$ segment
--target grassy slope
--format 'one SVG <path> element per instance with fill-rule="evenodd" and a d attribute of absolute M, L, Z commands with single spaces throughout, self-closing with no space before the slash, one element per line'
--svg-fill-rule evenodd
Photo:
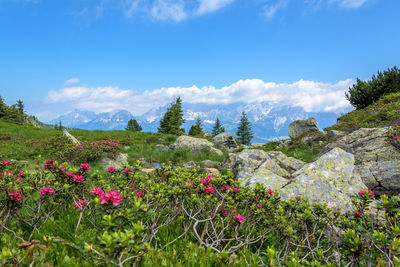
<path fill-rule="evenodd" d="M 363 109 L 353 111 L 346 114 L 342 116 L 338 119 L 338 123 L 330 127 L 325 128 L 325 130 L 335 130 L 346 131 L 350 132 L 356 130 L 360 128 L 365 128 L 384 127 L 392 125 L 396 123 L 400 124 L 400 92 L 394 93 L 383 96 L 376 102 L 369 106 Z"/>
<path fill-rule="evenodd" d="M 207 152 L 198 154 L 190 152 L 186 150 L 179 150 L 171 151 L 155 150 L 154 146 L 158 144 L 168 145 L 172 143 L 176 140 L 176 136 L 156 133 L 138 133 L 118 130 L 112 131 L 98 131 L 76 130 L 76 129 L 69 132 L 79 140 L 84 141 L 89 141 L 112 139 L 116 139 L 122 144 L 124 153 L 128 153 L 129 160 L 130 164 L 140 158 L 144 158 L 149 162 L 166 162 L 171 161 L 175 163 L 183 163 L 191 160 L 198 162 L 208 159 L 218 161 L 222 161 L 225 156 L 218 156 Z M 0 120 L 0 154 L 2 158 L 33 161 L 36 155 L 31 142 L 46 140 L 53 137 L 61 132 L 53 129 L 47 129 L 39 128 L 28 125 L 18 125 Z M 42 155 L 45 157 L 51 157 L 51 155 Z"/>

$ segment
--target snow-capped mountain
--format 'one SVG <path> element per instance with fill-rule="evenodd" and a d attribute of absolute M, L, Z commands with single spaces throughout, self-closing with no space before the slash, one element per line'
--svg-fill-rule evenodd
<path fill-rule="evenodd" d="M 272 103 L 262 103 L 246 104 L 240 103 L 221 105 L 193 104 L 187 103 L 183 103 L 184 119 L 186 120 L 183 126 L 187 133 L 197 117 L 201 118 L 204 130 L 210 132 L 217 118 L 219 118 L 225 129 L 235 135 L 240 119 L 242 111 L 246 112 L 248 118 L 252 124 L 252 128 L 254 132 L 253 142 L 263 142 L 286 137 L 288 134 L 288 127 L 291 122 L 295 120 L 311 117 L 315 117 L 319 127 L 321 129 L 334 124 L 339 116 L 339 114 L 326 112 L 316 113 L 307 112 L 300 107 L 280 106 L 274 106 Z M 95 114 L 92 112 L 75 110 L 48 123 L 54 124 L 61 121 L 63 125 L 70 127 L 92 130 L 123 130 L 130 119 L 135 118 L 142 127 L 143 131 L 156 132 L 160 121 L 164 114 L 168 106 L 163 106 L 151 110 L 140 116 L 134 116 L 129 112 L 125 110 L 119 110 L 111 112 Z"/>

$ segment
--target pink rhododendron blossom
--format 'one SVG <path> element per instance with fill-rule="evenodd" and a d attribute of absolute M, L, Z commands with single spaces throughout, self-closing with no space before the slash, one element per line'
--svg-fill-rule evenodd
<path fill-rule="evenodd" d="M 370 197 L 373 199 L 374 199 L 374 195 L 373 191 L 370 191 L 369 196 Z"/>
<path fill-rule="evenodd" d="M 274 190 L 270 189 L 268 189 L 267 193 L 271 196 L 275 195 L 274 194 Z"/>
<path fill-rule="evenodd" d="M 19 189 L 15 192 L 11 190 L 10 191 L 8 195 L 16 200 L 16 201 L 21 202 L 21 195 L 22 191 L 23 190 Z"/>
<path fill-rule="evenodd" d="M 136 194 L 137 198 L 140 198 L 144 196 L 144 193 L 140 192 L 137 192 Z"/>
<path fill-rule="evenodd" d="M 122 203 L 123 199 L 119 192 L 115 190 L 115 191 L 108 192 L 101 196 L 101 203 L 102 205 L 108 203 L 113 204 L 111 205 L 117 206 L 121 201 Z"/>
<path fill-rule="evenodd" d="M 87 202 L 87 200 L 79 200 L 75 201 L 75 208 L 79 210 L 83 210 L 82 209 Z"/>
<path fill-rule="evenodd" d="M 255 205 L 257 206 L 257 208 L 261 209 L 262 207 L 262 205 L 260 204 Z"/>
<path fill-rule="evenodd" d="M 233 187 L 231 188 L 235 191 L 233 192 L 237 192 L 236 193 L 240 191 L 240 187 L 235 187 L 237 188 Z"/>
<path fill-rule="evenodd" d="M 50 194 L 54 194 L 56 192 L 50 187 L 42 187 L 41 190 L 40 194 L 43 196 Z"/>
<path fill-rule="evenodd" d="M 132 191 L 135 190 L 135 185 L 133 184 L 130 185 Z"/>
<path fill-rule="evenodd" d="M 10 161 L 6 160 L 2 161 L 0 161 L 0 164 L 3 164 L 7 166 L 10 165 Z"/>
<path fill-rule="evenodd" d="M 133 170 L 129 169 L 130 168 L 125 168 L 123 171 L 123 173 L 127 174 L 132 173 L 133 173 Z"/>
<path fill-rule="evenodd" d="M 64 166 L 60 166 L 60 170 L 63 171 L 67 170 L 66 169 Z"/>
<path fill-rule="evenodd" d="M 73 179 L 74 175 L 72 172 L 68 172 L 66 175 L 71 178 Z"/>
<path fill-rule="evenodd" d="M 49 169 L 51 167 L 57 167 L 57 163 L 56 165 L 53 159 L 48 159 L 45 164 L 44 167 L 45 169 Z"/>
<path fill-rule="evenodd" d="M 361 217 L 361 213 L 360 212 L 356 212 L 353 214 L 357 217 Z"/>
<path fill-rule="evenodd" d="M 359 194 L 360 196 L 364 195 L 364 191 L 362 190 L 358 192 L 358 196 Z"/>
<path fill-rule="evenodd" d="M 398 137 L 393 137 L 394 140 L 399 140 L 400 138 L 400 136 L 396 136 Z"/>
<path fill-rule="evenodd" d="M 231 187 L 228 185 L 223 185 L 221 189 L 223 191 L 229 191 Z"/>
<path fill-rule="evenodd" d="M 12 176 L 11 177 L 15 175 L 11 172 L 6 171 L 6 172 L 0 174 L 0 177 L 8 176 Z"/>
<path fill-rule="evenodd" d="M 112 166 L 109 166 L 107 170 L 109 170 L 107 171 L 111 173 L 116 171 L 117 170 L 116 167 Z"/>
<path fill-rule="evenodd" d="M 95 194 L 100 197 L 104 195 L 104 194 L 103 190 L 99 187 L 95 187 L 97 188 L 92 188 L 90 192 L 89 193 Z"/>
<path fill-rule="evenodd" d="M 244 217 L 242 215 L 238 214 L 234 216 L 234 219 L 238 221 L 239 223 L 243 223 L 244 221 Z"/>
<path fill-rule="evenodd" d="M 80 166 L 80 170 L 81 169 L 85 171 L 89 171 L 90 169 L 90 165 L 86 163 L 82 163 Z"/>
<path fill-rule="evenodd" d="M 222 214 L 227 215 L 228 213 L 228 212 L 224 207 L 221 211 Z"/>
<path fill-rule="evenodd" d="M 73 175 L 73 180 L 78 183 L 79 183 L 85 180 L 83 176 L 81 175 Z"/>
<path fill-rule="evenodd" d="M 202 178 L 201 183 L 204 185 L 209 184 L 207 183 L 211 182 L 211 176 L 207 176 L 206 178 Z"/>
<path fill-rule="evenodd" d="M 214 193 L 214 187 L 210 186 L 204 186 L 203 190 L 208 194 L 209 194 L 212 193 L 210 194 Z"/>
<path fill-rule="evenodd" d="M 187 180 L 189 181 L 186 181 L 186 185 L 190 186 L 192 189 L 193 185 L 193 182 L 191 180 Z"/>

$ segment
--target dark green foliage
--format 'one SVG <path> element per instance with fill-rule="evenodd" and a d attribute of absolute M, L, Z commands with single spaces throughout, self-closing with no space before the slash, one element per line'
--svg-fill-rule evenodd
<path fill-rule="evenodd" d="M 167 110 L 160 122 L 160 127 L 159 125 L 158 132 L 161 133 L 179 135 L 185 134 L 185 130 L 180 126 L 186 121 L 183 119 L 182 102 L 181 97 L 177 97 Z"/>
<path fill-rule="evenodd" d="M 23 111 L 24 107 L 24 106 L 21 100 L 18 100 L 17 104 L 15 104 L 11 106 L 7 106 L 4 102 L 1 96 L 0 97 L 0 118 L 5 119 L 3 120 L 19 124 L 23 124 L 26 116 Z"/>
<path fill-rule="evenodd" d="M 225 132 L 225 128 L 221 125 L 219 118 L 217 118 L 216 122 L 213 128 L 212 133 L 213 135 L 217 135 L 221 133 Z"/>
<path fill-rule="evenodd" d="M 237 136 L 239 141 L 243 144 L 248 145 L 251 143 L 251 139 L 253 138 L 253 134 L 249 120 L 248 120 L 245 112 L 242 112 L 241 121 L 240 119 L 240 124 L 236 133 Z"/>
<path fill-rule="evenodd" d="M 400 70 L 396 67 L 394 67 L 383 72 L 378 72 L 377 76 L 373 75 L 372 79 L 367 81 L 363 81 L 357 78 L 357 82 L 353 86 L 352 88 L 349 88 L 349 92 L 345 94 L 347 99 L 356 109 L 361 109 L 366 107 L 377 101 L 379 98 L 385 94 L 392 93 L 400 91 Z"/>
<path fill-rule="evenodd" d="M 18 109 L 21 113 L 24 113 L 24 105 L 22 101 L 23 100 L 18 100 L 16 105 Z"/>
<path fill-rule="evenodd" d="M 195 124 L 191 126 L 191 127 L 189 131 L 189 135 L 192 136 L 202 135 L 203 133 L 203 131 L 200 117 L 199 116 L 196 120 Z"/>
<path fill-rule="evenodd" d="M 131 121 L 130 119 L 125 130 L 129 131 L 138 132 L 142 131 L 142 128 L 135 119 L 131 119 Z"/>

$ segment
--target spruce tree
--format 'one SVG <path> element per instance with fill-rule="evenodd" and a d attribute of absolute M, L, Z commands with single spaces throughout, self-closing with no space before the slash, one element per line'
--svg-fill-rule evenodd
<path fill-rule="evenodd" d="M 157 132 L 164 133 L 177 135 L 181 135 L 185 133 L 185 130 L 182 128 L 180 128 L 185 121 L 183 118 L 182 103 L 181 97 L 177 97 L 171 104 L 171 105 L 167 110 L 160 122 L 160 125 Z"/>
<path fill-rule="evenodd" d="M 213 135 L 217 135 L 221 133 L 225 132 L 225 129 L 221 124 L 219 120 L 219 118 L 217 118 L 216 122 L 213 128 L 212 133 Z"/>
<path fill-rule="evenodd" d="M 199 116 L 196 120 L 195 124 L 191 126 L 190 130 L 189 131 L 189 135 L 193 136 L 202 135 L 203 133 L 202 125 L 201 124 L 201 120 Z"/>
<path fill-rule="evenodd" d="M 128 122 L 127 126 L 125 130 L 129 131 L 138 132 L 142 131 L 142 128 L 135 119 L 130 119 Z"/>
<path fill-rule="evenodd" d="M 243 144 L 248 145 L 251 143 L 251 139 L 253 138 L 253 133 L 251 127 L 250 121 L 248 120 L 245 112 L 242 112 L 241 118 L 240 120 L 240 124 L 236 133 L 237 136 L 239 141 Z"/>
<path fill-rule="evenodd" d="M 23 100 L 18 100 L 16 105 L 18 109 L 21 113 L 24 113 L 24 105 L 22 101 Z"/>

